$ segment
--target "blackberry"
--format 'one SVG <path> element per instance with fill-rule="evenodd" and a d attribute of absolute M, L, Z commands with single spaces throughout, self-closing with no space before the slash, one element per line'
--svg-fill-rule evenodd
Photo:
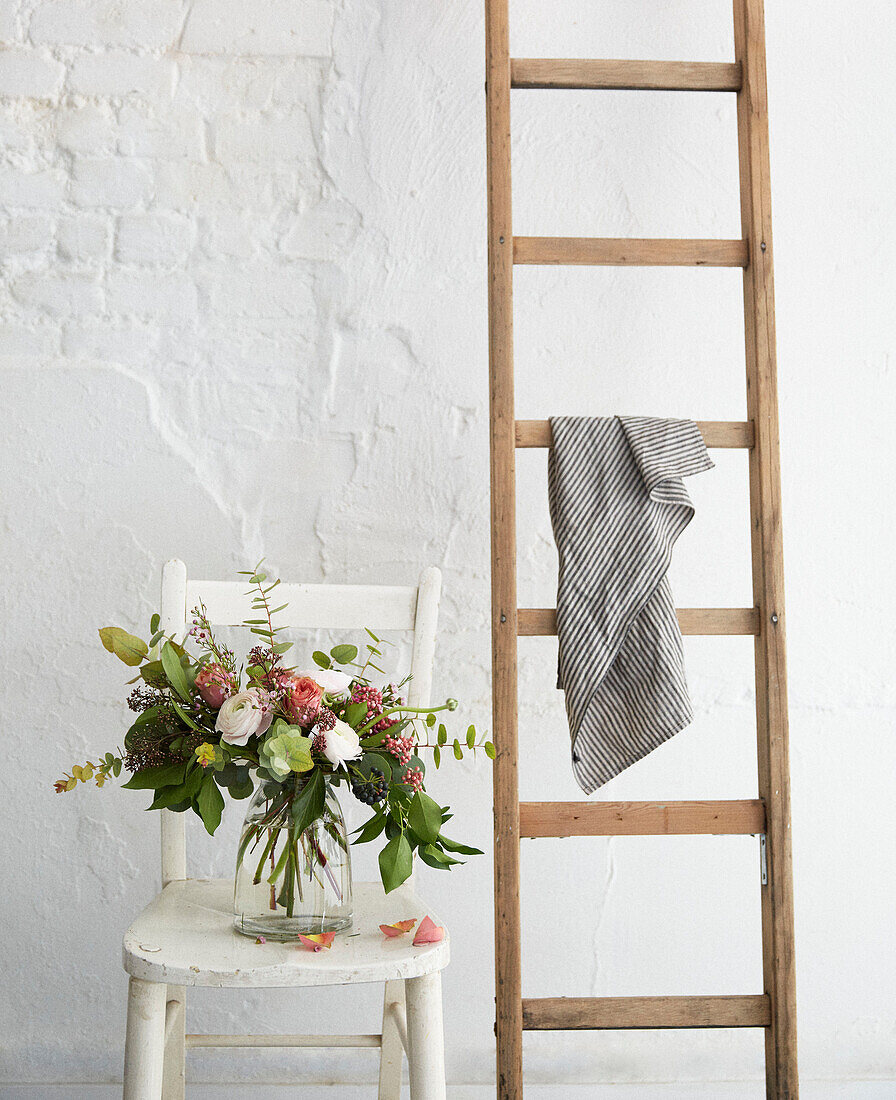
<path fill-rule="evenodd" d="M 375 768 L 370 770 L 368 777 L 352 784 L 352 793 L 361 802 L 372 806 L 382 801 L 386 797 L 387 787 L 384 773 L 380 770 Z"/>

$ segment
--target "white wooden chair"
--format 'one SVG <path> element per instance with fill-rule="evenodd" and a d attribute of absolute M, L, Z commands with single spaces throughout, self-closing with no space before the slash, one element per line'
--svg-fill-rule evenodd
<path fill-rule="evenodd" d="M 380 1047 L 379 1099 L 399 1100 L 403 1049 L 407 1052 L 412 1100 L 445 1100 L 440 972 L 449 962 L 449 941 L 413 948 L 409 937 L 385 939 L 378 925 L 430 913 L 408 884 L 386 896 L 380 883 L 355 883 L 353 937 L 338 937 L 331 951 L 313 953 L 270 941 L 262 947 L 232 929 L 232 880 L 187 879 L 184 816 L 162 809 L 162 892 L 146 907 L 124 936 L 123 964 L 129 978 L 123 1100 L 181 1100 L 184 1095 L 185 1050 L 191 1047 Z M 385 982 L 382 1032 L 368 1035 L 197 1035 L 185 1034 L 186 986 L 250 988 L 347 984 Z M 289 602 L 290 624 L 299 628 L 408 630 L 414 632 L 408 705 L 428 705 L 442 575 L 435 567 L 424 571 L 417 587 L 353 586 L 281 584 L 277 602 Z M 252 611 L 244 582 L 188 581 L 184 564 L 176 560 L 166 563 L 162 576 L 161 622 L 168 635 L 183 636 L 188 609 L 203 601 L 212 625 L 239 625 Z"/>

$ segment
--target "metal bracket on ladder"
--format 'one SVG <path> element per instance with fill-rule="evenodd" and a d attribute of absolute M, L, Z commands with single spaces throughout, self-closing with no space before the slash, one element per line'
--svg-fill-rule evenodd
<path fill-rule="evenodd" d="M 522 1034 L 524 1030 L 757 1027 L 765 1031 L 766 1093 L 768 1100 L 794 1100 L 798 1097 L 786 683 L 772 250 L 763 0 L 734 0 L 735 59 L 727 63 L 510 58 L 507 0 L 485 0 L 486 5 L 492 605 L 493 723 L 497 755 L 494 769 L 497 1088 L 499 1100 L 522 1100 Z M 722 802 L 624 802 L 518 803 L 517 638 L 557 633 L 554 609 L 518 609 L 516 591 L 515 449 L 551 446 L 550 423 L 514 419 L 513 319 L 513 267 L 518 264 L 551 265 L 719 266 L 743 269 L 747 402 L 745 421 L 699 423 L 708 446 L 748 449 L 754 607 L 679 610 L 678 615 L 683 634 L 740 634 L 754 637 L 759 799 Z M 739 996 L 524 999 L 521 990 L 519 838 L 524 837 L 697 834 L 702 833 L 759 834 L 764 992 Z M 511 213 L 510 101 L 513 88 L 673 90 L 736 94 L 742 231 L 740 240 L 669 240 L 514 237 Z"/>

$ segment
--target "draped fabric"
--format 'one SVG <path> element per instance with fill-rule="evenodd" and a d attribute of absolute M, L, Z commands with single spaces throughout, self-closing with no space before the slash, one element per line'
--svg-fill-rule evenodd
<path fill-rule="evenodd" d="M 667 576 L 673 545 L 695 512 L 681 479 L 712 467 L 702 436 L 694 421 L 633 417 L 555 417 L 551 419 L 553 442 L 549 462 L 549 499 L 552 523 L 560 561 L 557 608 L 559 645 L 558 686 L 564 690 L 572 744 L 573 770 L 580 785 L 588 794 L 648 754 L 691 722 L 692 714 L 684 670 L 682 641 Z"/>

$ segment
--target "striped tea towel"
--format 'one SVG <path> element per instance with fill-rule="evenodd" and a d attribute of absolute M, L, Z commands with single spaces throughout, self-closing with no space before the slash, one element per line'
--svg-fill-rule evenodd
<path fill-rule="evenodd" d="M 555 417 L 550 420 L 554 440 L 549 462 L 549 504 L 560 561 L 558 590 L 559 686 L 564 691 L 571 736 L 574 774 L 588 794 L 642 758 L 688 724 L 692 717 L 683 664 L 683 647 L 667 575 L 673 545 L 695 512 L 681 478 L 713 467 L 700 432 L 694 421 L 633 417 Z"/>

